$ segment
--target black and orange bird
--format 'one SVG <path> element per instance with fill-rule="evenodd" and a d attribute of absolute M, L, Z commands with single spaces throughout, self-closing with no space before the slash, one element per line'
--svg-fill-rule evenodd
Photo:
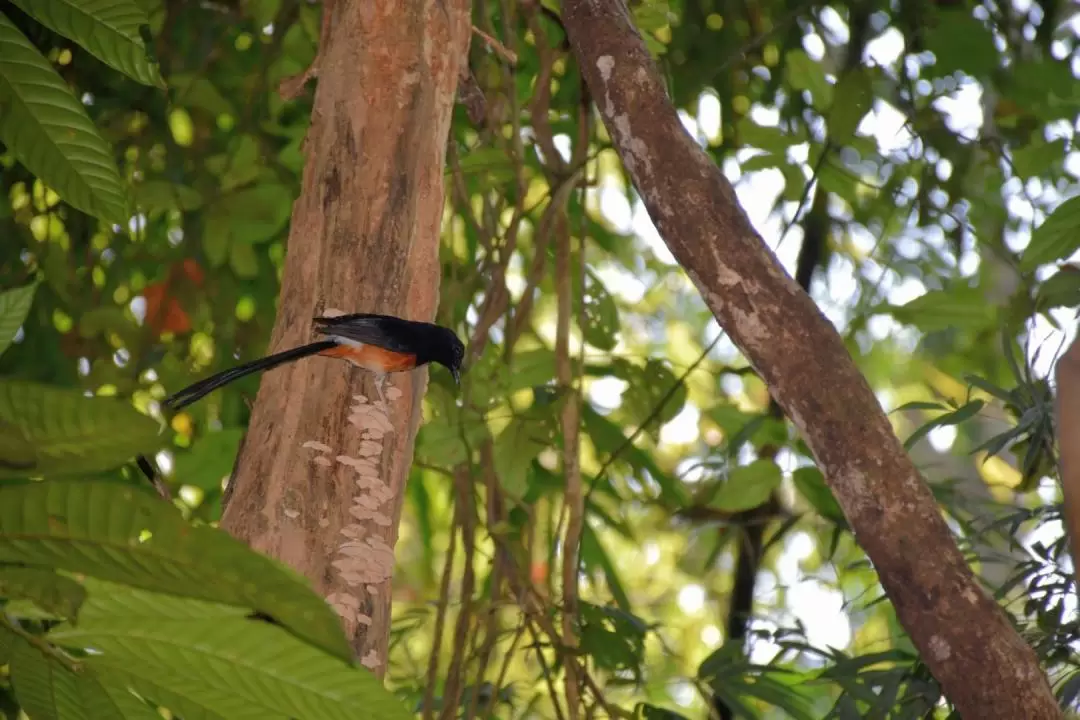
<path fill-rule="evenodd" d="M 460 383 L 460 372 L 465 350 L 461 341 L 452 330 L 435 324 L 408 320 L 386 315 L 360 313 L 318 318 L 313 319 L 314 328 L 324 339 L 245 363 L 203 379 L 166 398 L 162 403 L 165 408 L 179 410 L 193 403 L 214 390 L 253 373 L 268 370 L 299 359 L 316 355 L 342 359 L 374 373 L 380 398 L 384 400 L 383 387 L 387 374 L 406 371 L 433 362 L 443 365 L 450 371 L 456 383 Z"/>

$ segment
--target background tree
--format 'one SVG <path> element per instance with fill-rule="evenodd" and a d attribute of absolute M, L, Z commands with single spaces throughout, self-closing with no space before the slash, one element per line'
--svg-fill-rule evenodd
<path fill-rule="evenodd" d="M 951 708 L 900 625 L 805 445 L 771 408 L 767 392 L 658 239 L 620 165 L 603 121 L 608 98 L 586 92 L 557 5 L 474 2 L 474 36 L 447 147 L 447 205 L 442 217 L 439 317 L 469 339 L 471 363 L 459 398 L 436 382 L 427 389 L 397 547 L 387 684 L 423 716 L 576 717 L 590 712 L 783 717 L 945 716 Z M 259 380 L 244 380 L 170 420 L 169 433 L 154 435 L 155 401 L 199 376 L 265 352 L 274 321 L 300 330 L 307 319 L 277 313 L 291 203 L 298 195 L 314 94 L 282 98 L 277 87 L 312 66 L 320 38 L 321 7 L 285 0 L 228 5 L 144 2 L 148 34 L 135 16 L 62 13 L 77 2 L 0 4 L 0 130 L 6 198 L 0 281 L 4 321 L 12 342 L 0 359 L 0 413 L 4 477 L 46 476 L 45 485 L 0 487 L 0 595 L 7 598 L 0 652 L 16 701 L 33 716 L 75 716 L 54 664 L 85 663 L 78 649 L 121 638 L 88 665 L 117 708 L 94 717 L 135 716 L 126 688 L 181 715 L 347 717 L 349 701 L 381 717 L 362 671 L 339 666 L 353 696 L 335 697 L 334 673 L 309 671 L 342 652 L 342 639 L 316 596 L 206 527 L 197 547 L 183 545 L 187 523 L 214 523 L 245 430 L 261 420 L 249 407 Z M 1072 333 L 1080 276 L 1061 264 L 1077 250 L 1075 201 L 1076 21 L 1067 5 L 767 4 L 639 3 L 630 11 L 692 136 L 729 178 L 756 227 L 833 323 L 927 478 L 959 545 L 1041 660 L 1063 705 L 1074 702 L 1078 684 L 1070 659 L 1076 624 L 1062 555 L 1049 371 L 1063 337 Z M 142 481 L 123 462 L 139 450 L 157 451 L 185 524 L 131 488 Z M 349 371 L 314 361 L 267 382 L 266 397 L 325 372 L 338 408 Z M 178 564 L 154 567 L 141 555 L 113 554 L 119 546 L 167 548 Z M 193 653 L 209 637 L 222 645 L 215 657 Z M 104 521 L 130 504 L 131 524 Z M 259 672 L 279 693 L 260 693 Z M 77 632 L 56 621 L 78 614 Z M 54 670 L 52 693 L 37 681 Z"/>

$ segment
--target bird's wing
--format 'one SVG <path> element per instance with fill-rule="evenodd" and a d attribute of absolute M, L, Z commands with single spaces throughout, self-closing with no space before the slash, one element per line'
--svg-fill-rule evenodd
<path fill-rule="evenodd" d="M 314 318 L 315 330 L 320 334 L 340 337 L 359 342 L 376 346 L 399 353 L 415 353 L 413 338 L 415 334 L 409 321 L 391 316 L 361 313 L 330 317 Z"/>

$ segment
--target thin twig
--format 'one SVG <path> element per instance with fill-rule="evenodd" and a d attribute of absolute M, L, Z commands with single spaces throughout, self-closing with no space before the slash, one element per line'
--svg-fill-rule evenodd
<path fill-rule="evenodd" d="M 634 443 L 637 438 L 649 424 L 659 416 L 663 409 L 691 373 L 693 373 L 717 344 L 724 333 L 720 332 L 701 353 L 698 357 L 677 380 L 653 408 L 648 415 L 608 458 L 591 480 L 589 489 L 585 496 L 585 502 L 587 503 L 604 473 L 626 449 Z"/>
<path fill-rule="evenodd" d="M 437 683 L 439 659 L 446 617 L 449 601 L 449 589 L 456 549 L 456 528 L 459 523 L 461 512 L 460 503 L 455 502 L 448 547 L 441 582 L 431 652 L 428 664 L 426 685 L 422 708 L 424 720 L 432 720 L 434 716 L 434 691 Z"/>
<path fill-rule="evenodd" d="M 480 37 L 488 47 L 492 49 L 512 66 L 516 66 L 518 58 L 516 53 L 509 49 L 494 37 L 473 25 L 472 32 Z"/>

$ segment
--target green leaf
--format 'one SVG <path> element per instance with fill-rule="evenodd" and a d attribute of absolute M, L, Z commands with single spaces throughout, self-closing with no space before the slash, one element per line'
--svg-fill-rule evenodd
<path fill-rule="evenodd" d="M 34 447 L 27 438 L 21 427 L 7 421 L 0 419 L 0 477 L 3 477 L 5 470 L 16 476 L 22 476 L 32 472 L 37 465 L 38 457 Z"/>
<path fill-rule="evenodd" d="M 945 10 L 940 12 L 925 33 L 926 47 L 935 54 L 936 62 L 929 70 L 932 76 L 939 77 L 961 71 L 980 79 L 996 68 L 999 58 L 992 34 L 983 23 L 973 17 L 967 8 L 953 10 Z"/>
<path fill-rule="evenodd" d="M 1020 260 L 1020 269 L 1025 272 L 1030 272 L 1041 265 L 1070 256 L 1080 248 L 1080 194 L 1060 204 L 1044 222 L 1033 231 L 1031 239 Z"/>
<path fill-rule="evenodd" d="M 74 207 L 108 222 L 125 225 L 129 218 L 127 190 L 120 176 L 110 148 L 101 137 L 84 109 L 48 62 L 6 16 L 0 13 L 0 140 L 21 163 Z"/>
<path fill-rule="evenodd" d="M 35 281 L 25 286 L 0 292 L 0 355 L 11 345 L 15 336 L 25 320 L 31 308 L 38 283 Z"/>
<path fill-rule="evenodd" d="M 259 244 L 273 239 L 287 226 L 291 213 L 293 201 L 293 193 L 283 185 L 270 183 L 232 193 L 213 203 L 205 219 L 207 235 L 225 232 L 226 240 L 215 239 L 215 243 L 230 246 Z M 235 252 L 230 257 L 235 271 L 244 278 L 257 275 L 257 265 L 253 274 L 244 274 L 252 266 L 248 258 L 237 262 Z M 255 257 L 249 246 L 242 250 L 252 261 Z"/>
<path fill-rule="evenodd" d="M 669 474 L 657 465 L 650 453 L 633 443 L 625 444 L 626 437 L 621 426 L 596 412 L 587 402 L 582 407 L 583 425 L 601 458 L 607 463 L 612 453 L 619 452 L 619 457 L 612 465 L 619 461 L 629 464 L 637 473 L 640 478 L 647 471 L 649 478 L 660 486 L 660 498 L 669 504 L 681 505 L 686 503 L 686 494 L 683 485 L 674 481 Z"/>
<path fill-rule="evenodd" d="M 1036 297 L 1036 305 L 1037 309 L 1044 312 L 1055 307 L 1063 307 L 1074 308 L 1080 306 L 1080 271 L 1070 266 L 1066 266 L 1050 277 L 1040 285 Z"/>
<path fill-rule="evenodd" d="M 241 441 L 245 431 L 239 427 L 210 433 L 199 436 L 188 451 L 177 451 L 174 456 L 174 477 L 180 483 L 199 487 L 205 490 L 215 490 L 221 488 L 222 479 L 232 471 Z"/>
<path fill-rule="evenodd" d="M 940 415 L 917 429 L 904 443 L 905 450 L 909 450 L 923 437 L 937 427 L 960 424 L 979 413 L 986 403 L 980 399 L 976 399 L 953 411 Z"/>
<path fill-rule="evenodd" d="M 97 472 L 114 468 L 130 460 L 134 455 L 155 451 L 161 444 L 160 427 L 157 421 L 139 412 L 126 401 L 117 398 L 99 397 L 85 397 L 79 390 L 55 388 L 26 381 L 0 380 L 0 422 L 17 427 L 35 454 L 36 461 L 31 468 L 6 469 L 0 464 L 0 478 L 33 475 L 67 475 Z"/>
<path fill-rule="evenodd" d="M 251 712 L 256 708 L 275 717 L 284 715 L 307 720 L 351 720 L 357 717 L 406 720 L 413 717 L 370 671 L 331 657 L 270 623 L 244 618 L 221 618 L 176 620 L 159 617 L 146 621 L 121 617 L 80 619 L 78 626 L 62 625 L 49 633 L 50 640 L 68 647 L 92 648 L 102 654 L 88 658 L 87 664 L 100 672 L 109 667 L 198 701 L 211 698 L 215 711 L 226 718 L 258 717 Z"/>
<path fill-rule="evenodd" d="M 86 591 L 81 584 L 70 578 L 60 575 L 49 569 L 0 565 L 0 595 L 9 599 L 16 598 L 29 600 L 42 610 L 53 615 L 64 618 L 74 618 L 86 597 Z"/>
<path fill-rule="evenodd" d="M 618 573 L 617 569 L 604 548 L 596 532 L 589 523 L 585 523 L 582 528 L 581 547 L 581 559 L 586 571 L 593 572 L 595 568 L 599 568 L 603 573 L 609 590 L 619 609 L 629 614 L 631 608 L 630 601 Z"/>
<path fill-rule="evenodd" d="M 629 613 L 614 607 L 601 607 L 588 602 L 581 602 L 581 623 L 580 648 L 598 667 L 608 671 L 630 671 L 639 676 L 644 653 L 644 644 L 647 627 L 644 621 Z"/>
<path fill-rule="evenodd" d="M 192 686 L 179 693 L 158 683 L 156 679 L 149 679 L 130 673 L 128 669 L 98 662 L 92 657 L 88 663 L 102 680 L 110 694 L 114 696 L 121 692 L 130 696 L 134 692 L 171 711 L 185 720 L 290 720 L 287 715 L 269 712 L 264 708 L 244 703 L 242 708 L 231 693 L 222 692 L 217 696 L 203 684 L 191 680 Z M 234 711 L 226 718 L 215 710 L 221 707 L 229 708 Z M 168 679 L 171 688 L 182 684 L 182 678 L 173 677 Z M 161 716 L 156 713 L 151 720 L 160 720 Z"/>
<path fill-rule="evenodd" d="M 785 70 L 788 82 L 795 89 L 801 91 L 809 91 L 813 99 L 813 105 L 817 108 L 828 108 L 832 104 L 833 88 L 826 78 L 822 65 L 818 62 L 811 59 L 803 49 L 797 49 L 786 52 L 785 61 Z"/>
<path fill-rule="evenodd" d="M 612 350 L 617 342 L 617 335 L 620 328 L 618 307 L 599 277 L 590 271 L 586 275 L 583 299 L 585 322 L 582 332 L 584 338 L 587 343 L 601 350 Z"/>
<path fill-rule="evenodd" d="M 737 512 L 757 507 L 767 501 L 771 493 L 780 485 L 782 474 L 779 467 L 772 460 L 760 459 L 748 465 L 738 467 L 732 470 L 710 503 L 712 507 L 731 512 Z"/>
<path fill-rule="evenodd" d="M 995 321 L 996 309 L 987 302 L 984 289 L 962 285 L 957 285 L 948 289 L 928 292 L 899 307 L 892 306 L 890 311 L 894 318 L 900 322 L 913 325 L 926 332 L 951 329 L 983 329 Z"/>
<path fill-rule="evenodd" d="M 749 146 L 756 147 L 782 157 L 788 148 L 804 139 L 800 133 L 789 133 L 777 126 L 766 126 L 760 125 L 753 121 L 750 116 L 746 115 L 737 122 L 735 131 L 740 146 Z"/>
<path fill-rule="evenodd" d="M 635 426 L 645 421 L 651 414 L 656 413 L 655 418 L 646 429 L 651 432 L 658 432 L 660 426 L 671 420 L 681 412 L 686 402 L 687 392 L 685 383 L 681 383 L 666 362 L 651 357 L 642 368 L 628 362 L 616 360 L 612 365 L 616 375 L 629 383 L 629 387 L 623 392 L 621 409 L 627 413 Z M 671 396 L 664 400 L 670 391 Z"/>
<path fill-rule="evenodd" d="M 205 74 L 185 73 L 172 73 L 170 77 L 170 84 L 177 89 L 176 101 L 179 106 L 199 108 L 206 111 L 215 117 L 223 115 L 236 115 L 233 104 L 219 91 Z"/>
<path fill-rule="evenodd" d="M 1012 154 L 1012 163 L 1017 176 L 1026 181 L 1033 177 L 1042 177 L 1055 168 L 1060 167 L 1068 152 L 1065 139 L 1061 138 L 1051 141 L 1044 140 L 1041 129 L 1033 134 L 1028 145 L 1016 148 Z"/>
<path fill-rule="evenodd" d="M 846 526 L 846 519 L 831 490 L 826 483 L 823 475 L 817 467 L 802 467 L 793 472 L 793 482 L 798 490 L 817 512 L 825 518 L 839 524 Z"/>
<path fill-rule="evenodd" d="M 135 197 L 138 208 L 145 211 L 163 211 L 176 210 L 189 211 L 196 210 L 202 206 L 203 202 L 202 195 L 197 191 L 187 186 L 160 180 L 142 182 L 135 186 Z"/>
<path fill-rule="evenodd" d="M 140 36 L 140 29 L 148 25 L 149 20 L 140 5 L 132 0 L 11 0 L 15 5 L 53 31 L 72 40 L 106 64 L 142 84 L 165 88 L 156 62 Z"/>
<path fill-rule="evenodd" d="M 258 276 L 259 272 L 258 258 L 252 245 L 243 243 L 232 243 L 229 247 L 229 260 L 230 266 L 237 276 L 241 278 L 253 278 Z"/>
<path fill-rule="evenodd" d="M 872 106 L 874 98 L 871 72 L 869 68 L 859 67 L 845 73 L 837 83 L 828 117 L 829 138 L 837 144 L 845 144 L 854 136 L 859 123 Z"/>
<path fill-rule="evenodd" d="M 781 156 L 771 153 L 766 152 L 751 157 L 739 164 L 740 170 L 744 173 L 748 173 L 768 169 L 772 169 L 784 163 L 785 159 Z"/>
<path fill-rule="evenodd" d="M 551 350 L 544 348 L 539 348 L 513 354 L 511 370 L 508 374 L 506 392 L 512 393 L 522 389 L 546 385 L 555 377 L 555 355 Z M 505 363 L 499 362 L 500 366 L 505 367 Z"/>
<path fill-rule="evenodd" d="M 230 234 L 228 226 L 217 222 L 210 222 L 214 218 L 207 217 L 203 228 L 202 241 L 202 247 L 207 259 L 208 264 L 213 268 L 219 268 L 229 259 L 230 241 Z"/>
<path fill-rule="evenodd" d="M 668 26 L 670 22 L 670 9 L 668 3 L 651 1 L 636 6 L 633 10 L 633 17 L 635 25 L 643 32 L 655 32 Z"/>
<path fill-rule="evenodd" d="M 553 430 L 553 420 L 562 403 L 545 404 L 535 403 L 528 411 L 515 416 L 495 440 L 494 453 L 494 464 L 504 490 L 513 497 L 519 499 L 524 496 L 527 489 L 527 474 L 534 458 L 544 449 L 554 443 Z"/>
<path fill-rule="evenodd" d="M 46 654 L 22 637 L 0 628 L 0 632 L 8 636 L 11 649 L 10 674 L 16 697 L 27 715 L 36 720 L 125 720 L 129 718 L 144 720 L 155 717 L 148 707 L 143 715 L 138 713 L 135 704 L 122 698 L 118 702 L 102 685 L 94 674 L 84 671 L 77 673 L 53 655 Z"/>
<path fill-rule="evenodd" d="M 280 9 L 282 0 L 250 0 L 246 3 L 245 8 L 255 22 L 257 26 L 261 27 L 273 22 Z"/>
<path fill-rule="evenodd" d="M 99 481 L 50 481 L 0 487 L 0 561 L 50 567 L 146 589 L 251 608 L 275 619 L 302 639 L 345 660 L 352 656 L 342 632 L 339 618 L 302 577 L 278 562 L 259 554 L 216 528 L 190 525 L 173 507 L 146 491 L 128 485 Z"/>
<path fill-rule="evenodd" d="M 686 716 L 670 710 L 646 703 L 639 703 L 635 708 L 635 717 L 639 717 L 643 720 L 687 720 Z"/>

